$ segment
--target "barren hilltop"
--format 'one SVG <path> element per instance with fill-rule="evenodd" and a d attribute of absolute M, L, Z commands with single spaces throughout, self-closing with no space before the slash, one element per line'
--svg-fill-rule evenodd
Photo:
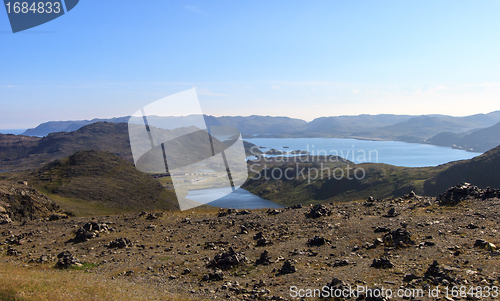
<path fill-rule="evenodd" d="M 480 287 L 484 290 L 499 286 L 500 266 L 498 213 L 500 208 L 500 190 L 483 190 L 469 184 L 463 184 L 449 189 L 438 198 L 422 197 L 412 193 L 399 198 L 382 199 L 370 198 L 364 201 L 307 206 L 295 206 L 280 210 L 234 210 L 198 209 L 187 212 L 144 212 L 132 214 L 92 217 L 70 217 L 58 215 L 23 222 L 15 221 L 1 225 L 0 292 L 1 299 L 46 300 L 105 300 L 292 300 L 316 290 L 337 292 L 349 289 L 358 291 L 358 295 L 330 300 L 389 300 L 381 298 L 369 298 L 365 289 L 390 291 L 397 301 L 396 293 L 417 294 L 412 300 L 435 300 L 428 292 L 438 287 L 443 300 L 459 300 L 451 296 L 453 287 Z M 444 299 L 446 292 L 445 287 L 449 288 L 448 299 Z"/>

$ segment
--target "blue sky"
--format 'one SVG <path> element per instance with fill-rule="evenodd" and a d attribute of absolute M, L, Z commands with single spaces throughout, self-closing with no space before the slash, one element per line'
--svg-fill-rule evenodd
<path fill-rule="evenodd" d="M 12 34 L 5 10 L 0 9 L 0 129 L 33 127 L 44 121 L 102 118 L 130 115 L 147 104 L 174 93 L 196 87 L 204 113 L 214 115 L 253 115 L 289 116 L 309 120 L 322 116 L 390 113 L 419 115 L 436 113 L 460 116 L 499 110 L 500 76 L 500 17 L 500 1 L 157 1 L 138 1 L 82 0 L 73 10 L 55 20 L 24 32 Z"/>

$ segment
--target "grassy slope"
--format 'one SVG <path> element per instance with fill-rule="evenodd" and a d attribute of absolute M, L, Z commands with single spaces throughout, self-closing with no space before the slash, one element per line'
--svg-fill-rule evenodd
<path fill-rule="evenodd" d="M 449 168 L 444 169 L 443 171 L 428 179 L 425 183 L 425 194 L 434 195 L 441 193 L 450 187 L 462 182 L 468 182 L 481 188 L 485 188 L 489 186 L 496 189 L 500 188 L 500 177 L 498 177 L 498 172 L 500 169 L 500 146 L 499 146 L 477 157 L 467 160 L 458 161 L 453 164 L 449 164 Z"/>
<path fill-rule="evenodd" d="M 139 285 L 124 281 L 120 279 L 113 280 L 76 270 L 57 270 L 48 265 L 40 265 L 36 267 L 23 267 L 10 263 L 0 262 L 0 300 L 33 301 L 54 300 L 52 301 L 80 300 L 190 300 L 183 296 L 175 295 L 159 289 L 151 285 Z"/>
<path fill-rule="evenodd" d="M 16 176 L 20 179 L 24 179 L 58 203 L 62 209 L 80 215 L 114 214 L 144 210 L 173 210 L 177 208 L 177 203 L 173 191 L 166 190 L 157 180 L 148 175 L 138 171 L 134 166 L 117 156 L 108 152 L 96 151 L 81 151 L 67 158 L 54 161 L 35 171 L 22 173 Z"/>

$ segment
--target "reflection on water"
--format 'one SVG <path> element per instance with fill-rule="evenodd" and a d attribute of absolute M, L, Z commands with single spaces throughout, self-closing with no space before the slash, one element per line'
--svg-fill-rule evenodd
<path fill-rule="evenodd" d="M 187 197 L 189 199 L 212 206 L 223 208 L 244 209 L 276 208 L 283 208 L 284 206 L 264 199 L 247 191 L 244 189 L 240 188 L 233 192 L 227 195 L 224 193 L 228 190 L 224 188 L 214 188 L 210 189 L 190 190 Z M 205 202 L 212 199 L 217 199 L 209 203 Z"/>

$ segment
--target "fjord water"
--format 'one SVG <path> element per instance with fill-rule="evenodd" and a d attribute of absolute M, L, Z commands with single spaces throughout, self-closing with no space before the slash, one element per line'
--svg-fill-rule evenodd
<path fill-rule="evenodd" d="M 274 149 L 283 151 L 302 150 L 307 150 L 312 155 L 337 155 L 355 163 L 365 163 L 369 162 L 378 163 L 384 163 L 398 166 L 411 167 L 416 167 L 435 166 L 453 161 L 470 159 L 482 153 L 470 152 L 462 150 L 425 144 L 409 143 L 394 141 L 381 141 L 361 140 L 342 138 L 251 138 L 246 140 L 258 146 L 267 147 L 260 150 L 263 151 Z"/>
<path fill-rule="evenodd" d="M 211 189 L 190 190 L 187 197 L 195 201 L 202 203 L 206 203 L 206 200 L 214 199 L 220 197 L 217 199 L 207 204 L 207 205 L 224 208 L 241 209 L 249 209 L 272 208 L 283 208 L 283 206 L 279 204 L 266 200 L 245 190 L 245 189 L 240 188 L 233 192 L 225 196 L 227 189 L 221 188 L 213 188 Z"/>
<path fill-rule="evenodd" d="M 415 167 L 434 166 L 458 160 L 469 159 L 482 154 L 432 145 L 389 141 L 377 141 L 335 138 L 253 138 L 245 140 L 262 147 L 262 151 L 273 149 L 284 151 L 301 150 L 307 150 L 312 155 L 323 155 L 327 154 L 336 155 L 347 159 L 355 163 L 364 163 L 368 162 L 389 164 L 398 166 Z M 207 204 L 215 207 L 239 209 L 280 208 L 284 206 L 261 198 L 241 188 L 230 194 L 225 196 L 225 189 L 216 189 L 194 190 L 189 191 L 188 198 L 202 203 L 206 200 L 213 199 L 220 196 L 220 198 Z"/>
<path fill-rule="evenodd" d="M 20 135 L 26 131 L 26 129 L 0 129 L 0 134 L 9 134 Z"/>

